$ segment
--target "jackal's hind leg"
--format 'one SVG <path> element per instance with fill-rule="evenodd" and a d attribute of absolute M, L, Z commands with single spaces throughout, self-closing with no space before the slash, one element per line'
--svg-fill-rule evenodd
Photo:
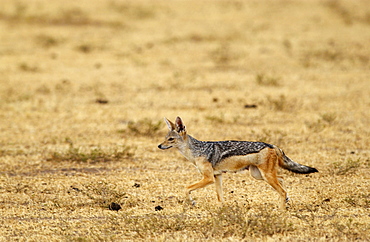
<path fill-rule="evenodd" d="M 277 176 L 277 178 L 283 189 L 286 190 L 286 188 L 284 184 L 284 180 L 282 176 Z M 288 203 L 290 199 L 287 194 L 286 197 L 285 202 Z"/>
<path fill-rule="evenodd" d="M 270 176 L 270 174 L 269 174 L 265 176 L 267 182 L 279 193 L 281 198 L 281 202 L 280 206 L 283 210 L 288 199 L 286 191 L 284 189 L 278 181 L 277 177 Z"/>
<path fill-rule="evenodd" d="M 281 202 L 280 203 L 280 207 L 281 209 L 285 209 L 285 204 L 287 200 L 287 194 L 285 190 L 282 186 L 278 179 L 277 173 L 276 166 L 274 166 L 274 163 L 270 162 L 271 163 L 266 162 L 258 167 L 264 180 L 268 183 L 279 193 Z M 278 178 L 281 180 L 281 177 Z"/>
<path fill-rule="evenodd" d="M 268 174 L 262 174 L 260 169 L 262 169 L 263 165 L 261 168 L 251 165 L 249 169 L 250 169 L 250 172 L 251 176 L 258 180 L 264 180 L 270 184 L 281 196 L 285 191 L 285 198 L 284 203 L 288 202 L 289 201 L 289 197 L 286 194 L 283 184 L 283 177 L 281 176 L 276 176 L 276 180 L 274 179 L 274 175 L 273 175 L 268 172 L 265 172 Z M 267 178 L 266 176 L 271 176 L 271 178 Z M 282 205 L 280 206 L 284 206 L 286 205 Z"/>

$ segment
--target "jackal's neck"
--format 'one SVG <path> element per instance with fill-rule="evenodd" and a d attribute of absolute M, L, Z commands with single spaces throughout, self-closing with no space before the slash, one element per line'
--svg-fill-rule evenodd
<path fill-rule="evenodd" d="M 189 146 L 193 148 L 196 147 L 203 146 L 201 145 L 205 142 L 204 141 L 200 141 L 196 139 L 189 135 L 187 135 L 187 142 L 189 145 Z"/>
<path fill-rule="evenodd" d="M 186 135 L 183 145 L 179 147 L 178 148 L 181 154 L 185 156 L 187 159 L 192 161 L 197 155 L 196 156 L 197 151 L 201 150 L 201 146 L 202 147 L 204 142 L 196 139 L 189 135 Z"/>

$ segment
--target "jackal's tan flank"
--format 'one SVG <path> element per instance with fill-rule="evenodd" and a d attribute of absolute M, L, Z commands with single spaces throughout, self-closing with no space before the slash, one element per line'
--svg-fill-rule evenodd
<path fill-rule="evenodd" d="M 191 203 L 196 204 L 189 193 L 195 190 L 204 187 L 215 182 L 218 200 L 223 202 L 222 187 L 222 173 L 227 172 L 234 172 L 249 169 L 250 173 L 255 179 L 264 180 L 268 183 L 280 194 L 281 200 L 280 207 L 285 209 L 285 204 L 289 199 L 285 190 L 282 186 L 282 177 L 277 175 L 277 171 L 279 166 L 292 172 L 304 174 L 318 172 L 317 169 L 299 164 L 288 158 L 281 149 L 273 145 L 262 142 L 236 141 L 218 141 L 214 142 L 208 141 L 199 141 L 187 134 L 185 127 L 180 117 L 176 117 L 175 124 L 164 118 L 169 130 L 164 142 L 157 146 L 161 149 L 168 149 L 174 147 L 178 149 L 185 157 L 195 165 L 203 176 L 203 179 L 187 187 L 186 194 Z"/>

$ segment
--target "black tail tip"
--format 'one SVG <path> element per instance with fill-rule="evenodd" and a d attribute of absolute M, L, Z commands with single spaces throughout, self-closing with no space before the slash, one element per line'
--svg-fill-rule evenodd
<path fill-rule="evenodd" d="M 310 167 L 307 173 L 311 173 L 320 172 L 315 168 Z"/>

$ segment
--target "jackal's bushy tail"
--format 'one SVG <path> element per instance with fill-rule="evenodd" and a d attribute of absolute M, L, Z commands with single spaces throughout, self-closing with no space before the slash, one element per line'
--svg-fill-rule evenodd
<path fill-rule="evenodd" d="M 319 171 L 315 168 L 306 166 L 295 162 L 285 155 L 285 153 L 279 148 L 275 146 L 276 147 L 274 147 L 277 152 L 278 157 L 279 161 L 279 166 L 285 169 L 295 173 L 306 174 L 317 172 Z"/>

